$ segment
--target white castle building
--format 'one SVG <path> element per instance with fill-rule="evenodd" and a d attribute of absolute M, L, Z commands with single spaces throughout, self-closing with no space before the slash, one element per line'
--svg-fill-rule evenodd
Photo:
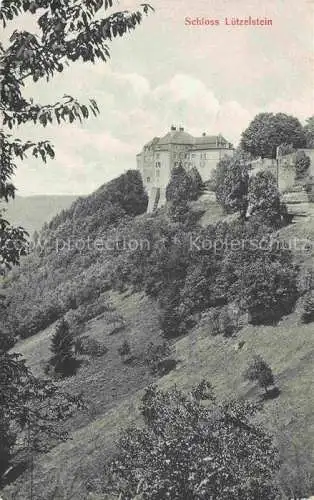
<path fill-rule="evenodd" d="M 148 212 L 152 212 L 165 203 L 165 198 L 166 188 L 169 182 L 172 168 L 181 163 L 187 170 L 196 167 L 204 181 L 209 180 L 213 171 L 221 158 L 233 155 L 234 151 L 233 145 L 229 142 L 221 135 L 214 136 L 203 133 L 201 137 L 195 137 L 186 132 L 183 127 L 177 128 L 173 125 L 169 132 L 164 136 L 160 138 L 156 137 L 144 145 L 142 152 L 137 155 L 137 168 L 141 173 L 144 185 L 148 193 L 149 199 Z"/>

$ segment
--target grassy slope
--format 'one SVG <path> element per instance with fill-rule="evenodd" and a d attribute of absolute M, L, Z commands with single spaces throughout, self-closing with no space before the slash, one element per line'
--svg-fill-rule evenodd
<path fill-rule="evenodd" d="M 175 347 L 178 364 L 176 369 L 159 381 L 161 386 L 167 388 L 176 383 L 180 387 L 189 388 L 203 377 L 211 381 L 219 398 L 237 396 L 258 399 L 260 392 L 255 386 L 243 380 L 242 373 L 254 354 L 261 354 L 271 365 L 281 392 L 278 398 L 266 402 L 261 415 L 264 424 L 278 432 L 288 434 L 303 452 L 311 454 L 314 447 L 314 424 L 313 420 L 314 394 L 312 390 L 314 350 L 313 324 L 304 326 L 300 322 L 297 311 L 275 327 L 257 327 L 247 326 L 240 331 L 234 339 L 208 336 L 209 326 L 205 317 L 189 335 L 177 341 Z M 72 440 L 58 446 L 35 462 L 35 499 L 48 499 L 54 483 L 60 483 L 62 492 L 58 498 L 73 498 L 78 500 L 88 498 L 84 485 L 101 474 L 103 462 L 112 448 L 121 428 L 138 418 L 138 405 L 143 387 L 153 379 L 141 366 L 130 367 L 122 364 L 116 350 L 127 335 L 137 351 L 149 337 L 159 336 L 156 307 L 150 300 L 138 294 L 131 296 L 110 294 L 111 300 L 117 311 L 123 315 L 128 325 L 125 331 L 108 337 L 106 318 L 98 318 L 89 323 L 89 336 L 104 340 L 111 347 L 107 355 L 81 369 L 78 375 L 64 384 L 73 391 L 81 388 L 90 395 L 95 404 L 93 413 L 73 422 L 77 430 L 72 433 Z M 19 346 L 33 368 L 40 369 L 37 352 L 47 359 L 48 351 L 48 337 L 43 333 L 32 339 L 28 339 Z M 285 236 L 306 237 L 314 233 L 314 224 L 309 228 L 302 219 L 282 231 Z M 27 480 L 5 490 L 4 500 L 26 498 Z M 216 222 L 219 209 L 211 200 L 203 198 L 206 223 Z M 240 340 L 245 342 L 243 348 L 238 351 L 237 346 Z M 305 259 L 308 265 L 311 261 L 311 256 Z M 286 455 L 291 449 L 287 446 Z"/>

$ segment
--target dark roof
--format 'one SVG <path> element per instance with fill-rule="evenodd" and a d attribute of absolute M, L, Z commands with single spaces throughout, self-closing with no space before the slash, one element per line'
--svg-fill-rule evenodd
<path fill-rule="evenodd" d="M 191 149 L 197 150 L 206 149 L 219 149 L 223 146 L 227 146 L 232 147 L 232 146 L 221 134 L 217 135 L 204 135 L 200 137 L 194 137 L 190 134 L 181 129 L 177 130 L 172 129 L 164 136 L 160 138 L 155 137 L 144 146 L 144 149 L 158 146 L 158 150 L 166 150 L 166 146 L 171 145 L 169 144 L 187 145 L 191 146 Z"/>
<path fill-rule="evenodd" d="M 159 142 L 160 138 L 159 137 L 155 137 L 143 146 L 145 147 L 143 148 L 148 148 L 152 146 L 154 146 Z"/>
<path fill-rule="evenodd" d="M 166 134 L 165 136 L 160 139 L 158 144 L 160 145 L 171 144 L 183 144 L 190 145 L 194 144 L 194 137 L 182 130 L 174 130 L 176 131 L 171 131 Z"/>
<path fill-rule="evenodd" d="M 206 136 L 196 137 L 195 140 L 195 145 L 203 144 L 214 145 L 216 146 L 217 142 L 219 144 L 225 144 L 227 143 L 226 139 L 222 136 L 220 135 L 216 135 L 210 136 L 204 135 Z"/>

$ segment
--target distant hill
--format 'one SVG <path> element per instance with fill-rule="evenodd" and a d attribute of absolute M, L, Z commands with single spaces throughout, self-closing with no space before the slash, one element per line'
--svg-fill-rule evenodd
<path fill-rule="evenodd" d="M 76 200 L 77 196 L 73 195 L 40 195 L 36 196 L 30 196 L 24 197 L 18 196 L 3 207 L 7 210 L 6 217 L 13 225 L 22 226 L 31 234 L 36 230 L 39 230 L 45 222 L 48 222 L 61 211 L 70 207 L 71 204 Z"/>

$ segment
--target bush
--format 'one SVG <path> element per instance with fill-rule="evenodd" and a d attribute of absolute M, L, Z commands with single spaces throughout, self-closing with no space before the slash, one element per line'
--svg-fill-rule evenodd
<path fill-rule="evenodd" d="M 211 335 L 216 336 L 214 335 L 222 334 L 226 337 L 231 337 L 238 327 L 236 322 L 227 305 L 221 308 L 211 308 L 207 316 L 210 324 L 210 331 Z"/>
<path fill-rule="evenodd" d="M 285 219 L 287 212 L 285 205 L 281 200 L 276 180 L 272 173 L 267 171 L 262 171 L 250 178 L 248 193 L 248 210 L 251 216 L 253 215 L 259 217 L 262 223 L 270 225 L 272 227 L 280 227 L 285 223 Z"/>
<path fill-rule="evenodd" d="M 0 351 L 7 351 L 15 344 L 15 340 L 14 336 L 6 332 L 0 330 Z"/>
<path fill-rule="evenodd" d="M 217 202 L 220 204 L 226 213 L 230 213 L 240 211 L 241 215 L 245 215 L 247 206 L 248 176 L 248 167 L 235 157 L 231 157 L 220 160 L 213 174 L 213 181 L 215 185 L 215 190 Z"/>
<path fill-rule="evenodd" d="M 173 168 L 171 173 L 171 177 L 166 189 L 166 200 L 176 205 L 179 205 L 188 201 L 195 200 L 198 198 L 202 191 L 204 185 L 201 176 L 196 168 L 192 168 L 190 172 L 186 171 L 186 169 L 181 164 L 178 166 Z"/>
<path fill-rule="evenodd" d="M 109 496 L 126 500 L 133 498 L 156 500 L 168 498 L 172 500 L 195 499 L 233 499 L 244 500 L 261 499 L 274 500 L 279 497 L 276 485 L 276 475 L 279 468 L 278 453 L 273 444 L 272 439 L 262 428 L 252 421 L 257 409 L 256 405 L 248 402 L 236 401 L 221 403 L 216 402 L 210 384 L 201 382 L 187 395 L 177 389 L 164 392 L 153 386 L 147 389 L 142 399 L 141 411 L 146 427 L 132 427 L 124 431 L 119 441 L 117 454 L 105 467 L 105 479 L 104 490 Z"/>
<path fill-rule="evenodd" d="M 169 371 L 176 365 L 175 361 L 169 358 L 171 351 L 169 344 L 166 341 L 161 344 L 156 344 L 150 343 L 147 348 L 145 352 L 144 357 L 145 364 L 149 367 L 151 372 L 154 374 L 162 375 Z"/>
<path fill-rule="evenodd" d="M 68 376 L 73 374 L 76 370 L 76 360 L 74 354 L 74 341 L 73 334 L 70 332 L 68 323 L 63 319 L 57 323 L 54 335 L 53 335 L 50 349 L 53 354 L 52 358 L 50 359 L 49 363 L 53 368 L 55 373 L 62 376 Z"/>
<path fill-rule="evenodd" d="M 169 305 L 164 307 L 161 311 L 159 315 L 159 321 L 160 327 L 164 334 L 166 338 L 170 339 L 171 338 L 175 338 L 179 336 L 183 333 L 182 329 L 181 320 L 182 319 L 179 314 L 175 305 L 170 303 Z"/>
<path fill-rule="evenodd" d="M 295 177 L 296 181 L 299 181 L 304 179 L 307 177 L 309 169 L 311 162 L 310 157 L 307 155 L 302 151 L 298 151 L 296 155 L 295 166 Z"/>
<path fill-rule="evenodd" d="M 108 348 L 103 344 L 99 342 L 95 339 L 90 338 L 87 336 L 81 336 L 75 340 L 74 345 L 74 349 L 75 353 L 83 355 L 88 355 L 92 357 L 100 357 L 104 355 L 108 352 Z"/>
<path fill-rule="evenodd" d="M 131 348 L 129 343 L 126 339 L 118 349 L 118 352 L 121 357 L 125 357 L 130 355 L 131 353 Z"/>
<path fill-rule="evenodd" d="M 309 323 L 314 321 L 314 292 L 312 289 L 311 291 L 307 293 L 304 300 L 302 316 L 301 317 L 303 323 Z"/>
<path fill-rule="evenodd" d="M 265 392 L 268 393 L 268 387 L 274 385 L 274 377 L 270 366 L 265 362 L 261 356 L 256 356 L 252 361 L 248 367 L 244 375 L 245 378 L 251 381 L 257 381 L 260 387 L 264 388 Z"/>

